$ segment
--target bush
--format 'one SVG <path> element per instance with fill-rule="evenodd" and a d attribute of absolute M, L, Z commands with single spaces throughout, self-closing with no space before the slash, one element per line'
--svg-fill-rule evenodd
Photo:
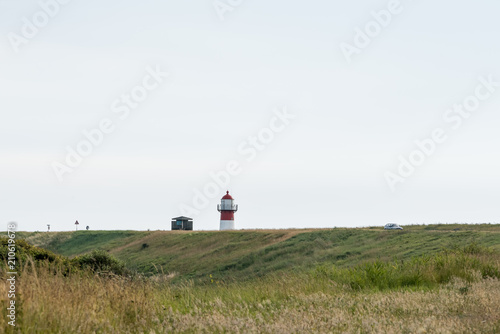
<path fill-rule="evenodd" d="M 90 253 L 81 256 L 75 257 L 72 261 L 73 263 L 83 269 L 89 269 L 95 272 L 101 273 L 104 272 L 109 273 L 113 273 L 119 275 L 124 275 L 129 274 L 123 262 L 115 258 L 115 257 L 103 250 L 95 250 Z"/>
<path fill-rule="evenodd" d="M 35 262 L 40 261 L 47 261 L 51 263 L 61 263 L 66 260 L 64 257 L 57 255 L 47 250 L 33 246 L 29 244 L 23 239 L 16 239 L 15 244 L 10 245 L 8 242 L 8 238 L 4 237 L 0 237 L 0 262 L 8 261 L 8 247 L 15 246 L 15 251 L 16 267 L 23 262 L 27 261 L 28 258 L 32 258 Z"/>

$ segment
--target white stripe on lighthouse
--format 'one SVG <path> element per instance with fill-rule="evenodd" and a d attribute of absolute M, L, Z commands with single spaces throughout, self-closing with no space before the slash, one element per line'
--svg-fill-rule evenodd
<path fill-rule="evenodd" d="M 234 220 L 221 220 L 220 223 L 220 230 L 234 230 Z"/>

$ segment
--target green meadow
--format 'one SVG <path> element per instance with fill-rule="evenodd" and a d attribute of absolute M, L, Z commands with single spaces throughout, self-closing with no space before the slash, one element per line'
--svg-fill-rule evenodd
<path fill-rule="evenodd" d="M 14 328 L 7 325 L 5 316 L 0 321 L 0 325 L 9 333 L 341 333 L 499 333 L 500 326 L 500 225 L 455 225 L 406 226 L 403 231 L 384 230 L 380 227 L 289 230 L 197 231 L 128 231 L 18 232 L 18 326 Z M 0 290 L 2 309 L 6 304 L 6 286 Z M 1 254 L 6 253 L 7 239 L 1 239 Z M 6 276 L 5 262 L 0 275 Z"/>

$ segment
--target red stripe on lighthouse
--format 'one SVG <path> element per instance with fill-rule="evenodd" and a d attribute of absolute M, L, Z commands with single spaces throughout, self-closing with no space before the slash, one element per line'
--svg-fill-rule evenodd
<path fill-rule="evenodd" d="M 232 211 L 221 211 L 221 220 L 234 220 L 234 212 Z"/>

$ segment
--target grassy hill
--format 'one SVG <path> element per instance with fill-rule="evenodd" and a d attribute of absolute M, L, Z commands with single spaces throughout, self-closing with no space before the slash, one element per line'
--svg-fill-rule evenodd
<path fill-rule="evenodd" d="M 0 317 L 0 328 L 7 328 L 6 333 L 175 333 L 242 333 L 500 333 L 500 225 L 433 225 L 405 227 L 405 231 L 385 231 L 380 228 L 347 229 L 269 230 L 210 232 L 185 232 L 89 231 L 54 233 L 17 233 L 18 237 L 25 238 L 31 243 L 73 258 L 68 259 L 31 246 L 20 240 L 16 243 L 18 254 L 32 255 L 19 263 L 17 288 L 20 293 L 16 296 L 17 328 L 7 326 L 8 317 Z M 159 272 L 155 267 L 179 275 L 130 275 L 121 262 L 114 259 L 106 251 L 126 262 L 129 267 L 145 272 Z M 9 284 L 0 287 L 0 295 L 8 296 Z M 0 239 L 5 260 L 7 238 Z M 5 267 L 0 266 L 0 277 L 7 278 Z M 6 310 L 8 301 L 4 298 L 0 304 Z"/>
<path fill-rule="evenodd" d="M 346 228 L 322 229 L 213 231 L 208 232 L 198 231 L 89 231 L 40 233 L 19 233 L 20 237 L 35 245 L 65 256 L 73 256 L 89 252 L 94 249 L 104 249 L 126 263 L 129 268 L 147 273 L 170 272 L 179 274 L 178 278 L 201 278 L 210 275 L 217 279 L 238 280 L 257 277 L 283 270 L 301 272 L 325 264 L 334 264 L 341 267 L 348 267 L 376 259 L 404 261 L 423 254 L 432 255 L 444 249 L 460 247 L 472 244 L 500 249 L 500 225 L 442 225 L 408 226 L 402 231 L 386 231 L 379 227 L 350 229 Z"/>

